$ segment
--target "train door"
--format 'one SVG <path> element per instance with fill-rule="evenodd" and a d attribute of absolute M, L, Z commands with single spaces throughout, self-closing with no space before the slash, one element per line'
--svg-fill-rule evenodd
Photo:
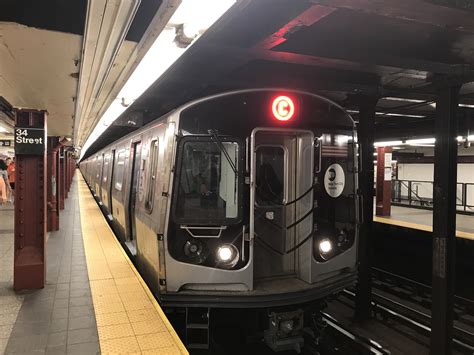
<path fill-rule="evenodd" d="M 312 216 L 308 216 L 301 221 L 298 220 L 312 207 L 312 194 L 306 194 L 303 198 L 297 199 L 312 186 L 313 178 L 313 133 L 308 131 L 285 129 L 269 129 L 263 128 L 254 130 L 252 134 L 253 150 L 251 200 L 254 206 L 251 218 L 251 224 L 255 241 L 254 254 L 254 276 L 255 280 L 271 277 L 296 277 L 300 274 L 298 254 L 295 248 L 298 244 L 311 230 Z"/>
<path fill-rule="evenodd" d="M 94 190 L 95 194 L 99 199 L 100 201 L 100 190 L 101 180 L 103 156 L 99 154 L 96 158 L 96 162 L 94 182 Z"/>
<path fill-rule="evenodd" d="M 98 182 L 98 188 L 99 190 L 97 191 L 100 201 L 100 203 L 104 203 L 102 193 L 103 179 L 104 175 L 105 161 L 105 155 L 106 154 L 102 153 L 100 163 L 101 164 L 100 169 L 99 177 Z"/>
<path fill-rule="evenodd" d="M 108 189 L 108 207 L 110 215 L 108 219 L 112 219 L 113 213 L 113 209 L 112 200 L 113 202 L 112 195 L 113 191 L 114 173 L 115 160 L 116 150 L 114 149 L 111 151 L 109 164 L 110 168 L 110 177 L 107 185 Z"/>
<path fill-rule="evenodd" d="M 131 164 L 131 171 L 132 175 L 131 178 L 129 202 L 129 223 L 130 229 L 129 233 L 130 237 L 128 242 L 126 243 L 132 253 L 135 254 L 136 252 L 136 205 L 138 201 L 138 184 L 140 180 L 141 150 L 141 142 L 135 142 L 132 144 L 131 155 L 132 159 Z"/>

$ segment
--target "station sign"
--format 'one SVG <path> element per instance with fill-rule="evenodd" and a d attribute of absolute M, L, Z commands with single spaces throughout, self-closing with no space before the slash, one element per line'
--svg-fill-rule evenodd
<path fill-rule="evenodd" d="M 10 147 L 12 146 L 12 142 L 9 140 L 0 140 L 0 147 Z"/>
<path fill-rule="evenodd" d="M 29 128 L 15 127 L 15 154 L 32 155 L 43 155 L 45 151 L 45 130 L 40 128 Z"/>

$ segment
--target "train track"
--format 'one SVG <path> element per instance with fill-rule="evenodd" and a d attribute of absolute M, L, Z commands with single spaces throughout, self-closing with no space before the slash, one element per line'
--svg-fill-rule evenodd
<path fill-rule="evenodd" d="M 374 268 L 373 271 L 374 276 L 373 281 L 372 304 L 375 319 L 385 320 L 390 319 L 413 329 L 418 333 L 429 338 L 431 334 L 431 287 L 426 285 L 380 269 Z M 453 328 L 453 343 L 455 348 L 463 353 L 470 354 L 474 354 L 474 333 L 472 332 L 474 304 L 472 300 L 455 296 L 455 316 L 456 322 Z M 352 290 L 344 290 L 341 295 L 337 300 L 347 306 L 354 308 L 355 294 Z"/>
<path fill-rule="evenodd" d="M 432 307 L 431 294 L 431 287 L 427 285 L 387 271 L 379 268 L 372 268 L 373 274 L 373 287 L 385 293 L 396 296 L 399 299 L 420 306 L 430 312 Z M 474 301 L 460 296 L 454 296 L 454 320 L 460 324 L 464 328 L 470 328 L 474 327 Z"/>
<path fill-rule="evenodd" d="M 329 353 L 334 354 L 342 353 L 366 355 L 388 355 L 391 353 L 374 340 L 361 336 L 342 324 L 329 314 L 322 312 L 322 318 L 327 328 L 324 332 L 331 333 L 331 337 L 334 342 L 332 348 L 329 349 Z M 342 343 L 346 344 L 347 348 L 343 350 L 340 345 Z M 331 340 L 327 342 L 331 345 Z"/>

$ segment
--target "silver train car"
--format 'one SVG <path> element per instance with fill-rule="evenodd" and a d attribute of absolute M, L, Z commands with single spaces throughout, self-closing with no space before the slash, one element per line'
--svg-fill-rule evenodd
<path fill-rule="evenodd" d="M 324 98 L 307 92 L 277 89 L 253 89 L 225 93 L 197 100 L 183 106 L 118 140 L 80 162 L 80 169 L 120 241 L 132 257 L 141 274 L 163 307 L 253 309 L 282 311 L 279 318 L 303 322 L 305 306 L 354 284 L 357 273 L 358 218 L 356 133 L 354 121 L 340 106 Z M 278 351 L 278 339 L 266 342 Z M 277 333 L 284 337 L 294 332 Z"/>

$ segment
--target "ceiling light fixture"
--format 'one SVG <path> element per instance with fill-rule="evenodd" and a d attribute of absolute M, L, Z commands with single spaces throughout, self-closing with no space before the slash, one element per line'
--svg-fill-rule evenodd
<path fill-rule="evenodd" d="M 419 118 L 423 118 L 427 116 L 422 115 L 408 114 L 395 113 L 385 112 L 376 112 L 376 115 L 380 116 L 399 117 Z"/>
<path fill-rule="evenodd" d="M 132 103 L 139 97 L 179 58 L 187 51 L 205 31 L 210 28 L 237 0 L 183 0 L 164 28 L 122 88 L 116 98 L 105 112 L 86 141 L 81 152 L 81 160 L 87 150 L 104 131 L 127 109 L 121 102 Z M 192 43 L 186 46 L 176 44 L 176 32 L 177 26 L 182 26 L 187 38 L 194 36 Z"/>
<path fill-rule="evenodd" d="M 374 147 L 382 147 L 398 145 L 403 145 L 404 143 L 400 140 L 396 141 L 388 141 L 376 142 L 374 143 Z"/>
<path fill-rule="evenodd" d="M 423 144 L 434 144 L 436 140 L 435 138 L 425 138 L 421 139 L 416 139 L 408 140 L 407 139 L 406 144 L 410 145 Z"/>
<path fill-rule="evenodd" d="M 414 103 L 421 103 L 426 102 L 425 100 L 415 99 L 406 98 L 394 97 L 383 97 L 383 100 L 398 101 Z"/>

